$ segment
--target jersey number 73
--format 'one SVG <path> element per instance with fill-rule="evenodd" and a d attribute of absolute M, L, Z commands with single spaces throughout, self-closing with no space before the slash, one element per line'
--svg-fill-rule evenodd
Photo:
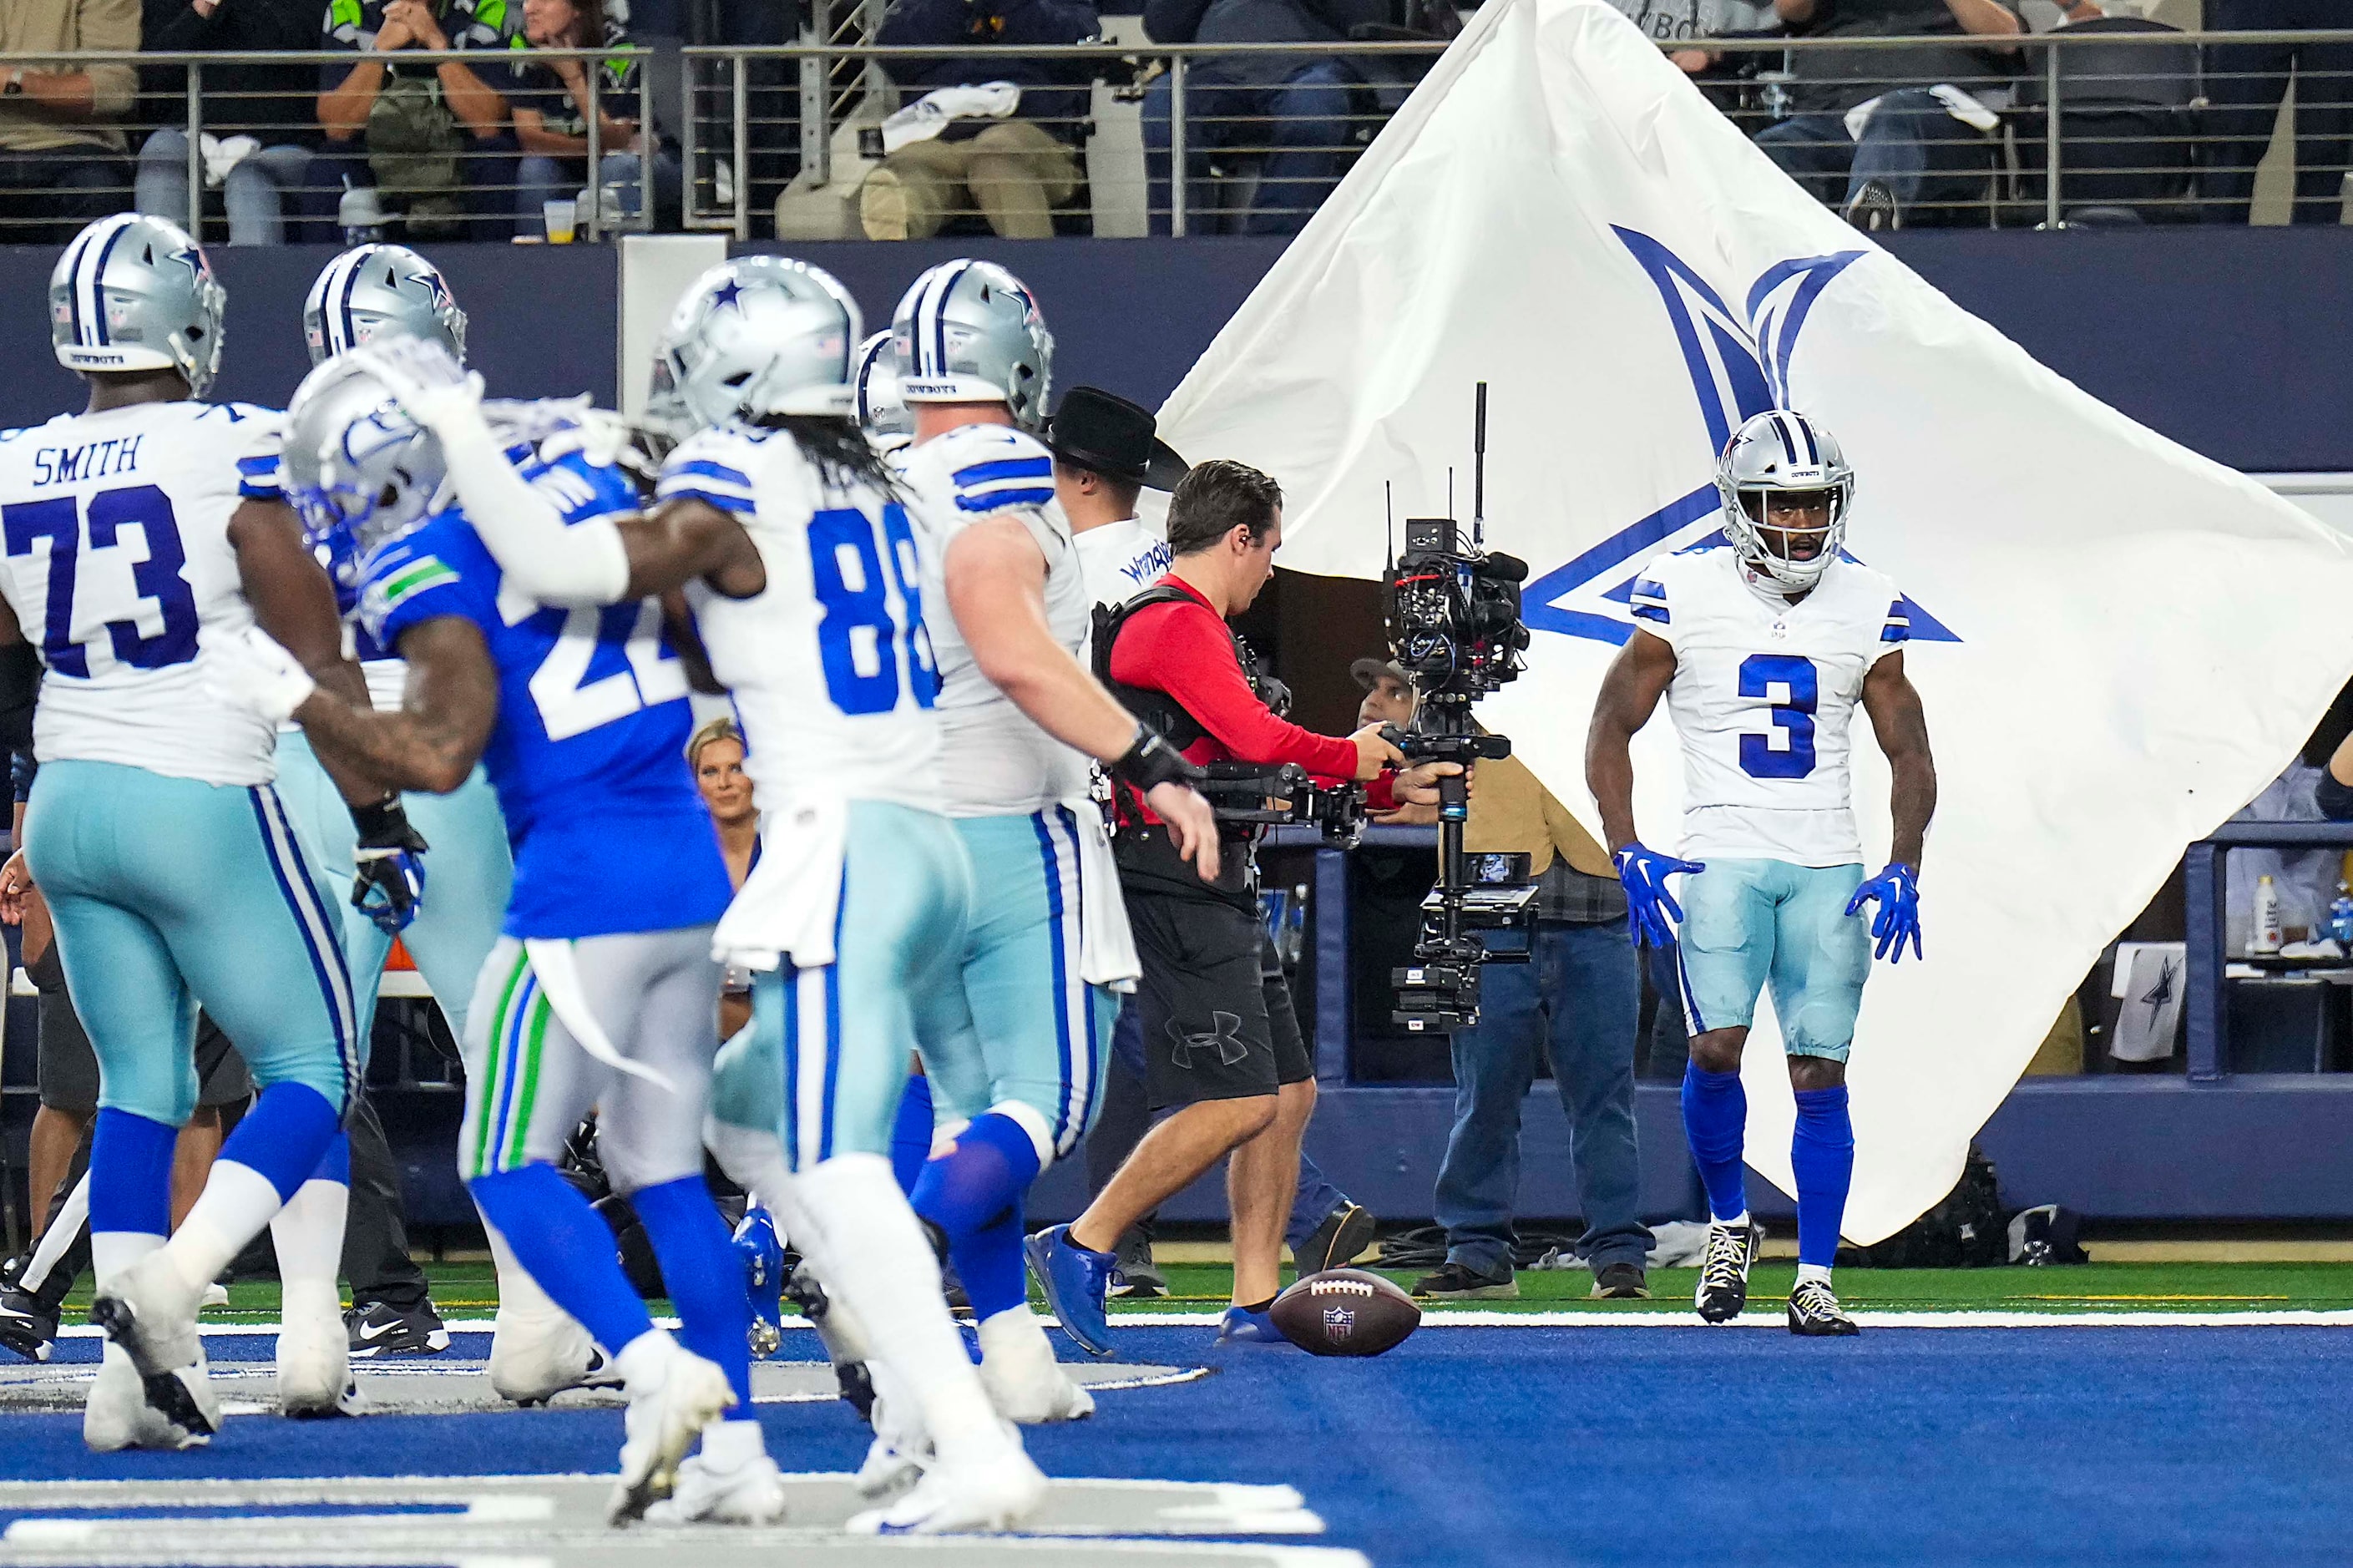
<path fill-rule="evenodd" d="M 156 485 L 139 485 L 100 491 L 82 500 L 69 496 L 0 507 L 0 526 L 8 557 L 31 556 L 38 541 L 48 541 L 47 566 L 41 642 L 45 664 L 62 677 L 90 679 L 89 647 L 74 637 L 77 577 L 85 538 L 91 552 L 117 548 L 121 528 L 135 524 L 143 534 L 147 556 L 132 564 L 130 577 L 138 597 L 125 606 L 132 614 L 103 622 L 112 656 L 119 664 L 147 671 L 190 661 L 196 656 L 199 618 L 194 593 L 185 575 L 185 554 L 170 498 Z M 161 630 L 152 637 L 142 632 L 138 607 L 150 602 L 160 610 Z"/>

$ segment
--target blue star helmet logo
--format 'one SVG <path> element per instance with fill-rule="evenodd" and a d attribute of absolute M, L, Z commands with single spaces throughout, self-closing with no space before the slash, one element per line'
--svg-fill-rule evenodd
<path fill-rule="evenodd" d="M 741 312 L 740 299 L 743 291 L 735 279 L 730 278 L 712 292 L 711 302 L 712 310 L 733 305 Z"/>
<path fill-rule="evenodd" d="M 448 306 L 452 300 L 444 279 L 437 270 L 428 268 L 420 275 L 420 279 L 427 288 L 432 306 L 437 310 Z"/>
<path fill-rule="evenodd" d="M 1628 603 L 1643 563 L 1659 554 L 1727 542 L 1719 520 L 1722 503 L 1714 478 L 1715 462 L 1740 422 L 1787 402 L 1788 377 L 1798 338 L 1815 302 L 1837 277 L 1866 252 L 1852 250 L 1776 263 L 1757 279 L 1737 313 L 1703 277 L 1656 239 L 1632 229 L 1613 226 L 1613 231 L 1658 289 L 1687 371 L 1708 438 L 1705 482 L 1526 585 L 1523 617 L 1530 627 L 1623 645 L 1634 629 Z M 1910 641 L 1959 642 L 1957 636 L 1907 596 L 1899 603 L 1909 615 Z"/>
<path fill-rule="evenodd" d="M 190 246 L 172 252 L 169 258 L 188 267 L 194 279 L 201 280 L 210 276 L 208 260 L 200 247 Z"/>

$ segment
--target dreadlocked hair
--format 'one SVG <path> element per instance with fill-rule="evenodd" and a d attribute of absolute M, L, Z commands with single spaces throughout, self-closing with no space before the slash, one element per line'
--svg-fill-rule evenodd
<path fill-rule="evenodd" d="M 782 430 L 791 437 L 801 452 L 817 468 L 826 484 L 844 488 L 861 482 L 893 496 L 901 492 L 898 479 L 855 421 L 849 416 L 775 414 L 758 419 L 760 427 Z"/>

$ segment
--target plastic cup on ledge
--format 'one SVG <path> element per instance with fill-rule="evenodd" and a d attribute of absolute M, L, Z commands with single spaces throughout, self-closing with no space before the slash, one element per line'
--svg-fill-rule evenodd
<path fill-rule="evenodd" d="M 543 204 L 543 220 L 547 243 L 557 245 L 570 245 L 575 239 L 577 212 L 577 201 L 568 198 L 546 200 Z"/>

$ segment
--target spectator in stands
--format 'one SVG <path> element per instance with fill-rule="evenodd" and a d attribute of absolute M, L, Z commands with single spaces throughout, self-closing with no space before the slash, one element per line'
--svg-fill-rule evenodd
<path fill-rule="evenodd" d="M 472 237 L 504 237 L 511 227 L 515 149 L 505 98 L 466 61 L 413 65 L 399 58 L 401 50 L 507 49 L 517 46 L 508 0 L 330 0 L 321 48 L 351 50 L 362 57 L 356 64 L 322 66 L 317 106 L 331 188 L 374 187 L 384 209 L 404 215 L 409 238 L 465 237 L 473 218 Z"/>
<path fill-rule="evenodd" d="M 1975 95 L 2004 83 L 2015 68 L 2016 37 L 2026 29 L 2010 0 L 1775 0 L 1780 20 L 1803 37 L 1951 36 L 1955 41 L 1905 48 L 1800 48 L 1790 52 L 1792 117 L 1758 132 L 1755 140 L 1782 169 L 1862 229 L 1892 228 L 1985 200 L 1995 116 Z"/>
<path fill-rule="evenodd" d="M 2248 222 L 2256 166 L 2267 151 L 2292 73 L 2295 81 L 2294 139 L 2296 194 L 2292 220 L 2298 224 L 2338 224 L 2342 214 L 2342 184 L 2353 158 L 2353 42 L 2316 40 L 2212 46 L 2207 50 L 2204 80 L 2214 139 L 2207 143 L 2200 184 L 2204 221 L 2243 225 Z M 2204 25 L 2209 30 L 2233 31 L 2342 28 L 2353 26 L 2353 9 L 2339 0 L 2206 0 Z"/>
<path fill-rule="evenodd" d="M 231 245 L 273 246 L 284 243 L 288 195 L 302 189 L 320 135 L 314 115 L 315 68 L 225 61 L 201 68 L 202 160 L 206 184 L 222 189 Z M 145 0 L 144 47 L 151 51 L 178 53 L 311 50 L 318 46 L 319 0 Z M 136 209 L 185 225 L 189 221 L 188 149 L 184 125 L 159 128 L 148 136 L 139 153 L 136 176 Z M 184 80 L 179 67 L 156 73 L 179 88 Z"/>
<path fill-rule="evenodd" d="M 1336 183 L 1349 142 L 1351 102 L 1362 79 L 1349 62 L 1327 54 L 1321 57 L 1242 56 L 1198 60 L 1188 68 L 1186 87 L 1187 206 L 1188 233 L 1295 234 Z M 1344 40 L 1355 17 L 1324 6 L 1334 0 L 1146 0 L 1144 16 L 1148 35 L 1158 43 L 1249 43 Z M 1173 75 L 1162 74 L 1147 86 L 1143 113 L 1153 234 L 1171 232 Z M 1205 177 L 1218 155 L 1248 151 L 1262 154 L 1258 183 L 1246 212 L 1218 211 Z"/>
<path fill-rule="evenodd" d="M 1639 1218 L 1640 1176 L 1632 1095 L 1641 976 L 1624 897 L 1609 856 L 1516 756 L 1478 763 L 1464 845 L 1473 852 L 1525 854 L 1538 890 L 1537 924 L 1530 937 L 1497 932 L 1487 940 L 1496 952 L 1525 941 L 1529 961 L 1490 964 L 1482 969 L 1481 1024 L 1451 1037 L 1456 1094 L 1455 1121 L 1437 1181 L 1433 1213 L 1447 1233 L 1447 1260 L 1414 1285 L 1413 1294 L 1437 1300 L 1515 1299 L 1514 1205 L 1518 1189 L 1521 1111 L 1539 1063 L 1548 1061 L 1570 1127 L 1572 1162 L 1585 1227 L 1577 1250 L 1595 1272 L 1594 1298 L 1646 1298 L 1645 1263 L 1652 1240 Z M 1401 668 L 1369 657 L 1350 666 L 1365 694 L 1358 722 L 1410 725 L 1418 700 Z M 1388 819 L 1416 820 L 1411 807 Z M 1418 819 L 1435 821 L 1433 805 Z"/>
<path fill-rule="evenodd" d="M 520 232 L 533 232 L 542 223 L 545 201 L 570 196 L 587 181 L 588 70 L 581 59 L 545 60 L 527 54 L 513 66 L 508 93 L 521 156 L 516 199 Z M 620 189 L 622 213 L 634 217 L 640 209 L 639 182 L 644 153 L 640 70 L 635 59 L 598 61 L 599 183 Z M 523 0 L 524 37 L 534 50 L 627 45 L 627 29 L 605 7 L 604 0 Z M 654 154 L 657 208 L 674 205 L 679 165 L 657 148 Z"/>
<path fill-rule="evenodd" d="M 118 124 L 131 113 L 136 98 L 136 73 L 130 64 L 95 64 L 69 71 L 0 65 L 0 242 L 60 244 L 87 223 L 127 206 L 130 184 L 126 138 Z M 0 54 L 60 54 L 79 51 L 134 51 L 140 47 L 140 0 L 6 0 L 0 4 Z"/>
<path fill-rule="evenodd" d="M 860 206 L 862 229 L 871 239 L 926 238 L 949 220 L 977 209 L 997 237 L 1015 238 L 1052 237 L 1054 210 L 1073 199 L 1082 177 L 1076 148 L 1083 135 L 1095 66 L 1018 58 L 1008 53 L 1019 47 L 1094 42 L 1101 29 L 1093 0 L 903 0 L 891 10 L 877 41 L 887 46 L 970 46 L 975 53 L 955 58 L 892 62 L 900 91 L 923 94 L 935 113 L 909 114 L 884 128 L 887 154 L 860 186 Z M 986 90 L 1004 83 L 1018 89 L 1018 102 L 1007 92 Z"/>

